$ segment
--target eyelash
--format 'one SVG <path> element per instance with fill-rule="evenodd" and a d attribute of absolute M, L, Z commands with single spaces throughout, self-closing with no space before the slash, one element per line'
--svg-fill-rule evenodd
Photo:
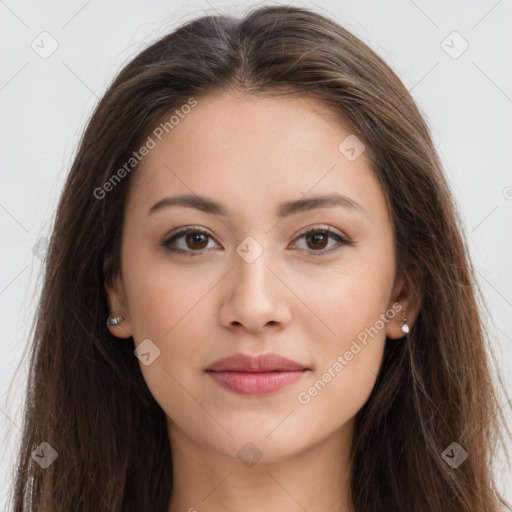
<path fill-rule="evenodd" d="M 203 234 L 210 238 L 214 238 L 207 232 L 198 228 L 186 228 L 173 235 L 169 238 L 164 239 L 161 244 L 165 249 L 177 254 L 193 257 L 203 254 L 204 249 L 196 251 L 190 250 L 185 250 L 171 246 L 171 244 L 183 236 L 189 234 L 194 234 L 198 233 Z M 335 249 L 311 250 L 314 256 L 321 256 L 337 250 L 344 246 L 353 246 L 354 242 L 343 237 L 327 228 L 315 227 L 309 229 L 298 236 L 296 240 L 306 237 L 307 235 L 319 233 L 326 235 L 336 240 L 341 246 Z"/>

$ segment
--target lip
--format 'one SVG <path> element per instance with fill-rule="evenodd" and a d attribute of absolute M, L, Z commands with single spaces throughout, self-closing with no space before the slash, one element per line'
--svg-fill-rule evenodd
<path fill-rule="evenodd" d="M 227 371 L 238 372 L 261 372 L 284 371 L 300 371 L 309 369 L 306 366 L 275 353 L 266 353 L 255 356 L 240 353 L 216 361 L 207 367 L 205 371 L 223 372 Z"/>
<path fill-rule="evenodd" d="M 310 368 L 292 360 L 273 353 L 267 353 L 254 356 L 243 354 L 237 354 L 215 361 L 205 371 L 222 387 L 238 394 L 247 395 L 261 395 L 270 393 L 280 390 L 301 378 Z"/>

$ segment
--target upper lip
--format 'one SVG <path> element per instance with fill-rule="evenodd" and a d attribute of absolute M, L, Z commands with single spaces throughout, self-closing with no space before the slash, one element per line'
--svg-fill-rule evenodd
<path fill-rule="evenodd" d="M 306 366 L 287 358 L 274 353 L 266 353 L 255 356 L 243 354 L 237 354 L 224 358 L 218 360 L 208 366 L 205 371 L 222 372 L 224 371 L 253 372 L 288 371 L 296 371 L 309 370 Z"/>

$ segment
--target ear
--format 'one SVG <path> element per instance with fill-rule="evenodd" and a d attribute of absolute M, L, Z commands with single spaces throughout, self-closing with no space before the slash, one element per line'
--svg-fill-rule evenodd
<path fill-rule="evenodd" d="M 106 325 L 111 334 L 119 338 L 128 338 L 132 336 L 132 331 L 124 286 L 120 274 L 112 275 L 109 270 L 110 262 L 106 260 L 103 265 L 103 271 L 105 278 L 104 284 L 107 300 L 109 304 L 110 316 L 117 317 L 123 317 L 123 321 L 116 326 Z"/>
<path fill-rule="evenodd" d="M 411 331 L 419 313 L 422 301 L 421 282 L 421 272 L 417 269 L 409 268 L 400 274 L 394 286 L 391 297 L 392 299 L 388 307 L 396 312 L 395 316 L 387 323 L 386 330 L 387 337 L 394 339 L 400 339 L 407 335 L 401 330 L 404 323 L 404 319 L 406 320 L 410 331 Z"/>

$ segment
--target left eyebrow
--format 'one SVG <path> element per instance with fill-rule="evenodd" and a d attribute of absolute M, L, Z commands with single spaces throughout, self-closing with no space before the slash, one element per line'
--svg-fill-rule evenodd
<path fill-rule="evenodd" d="M 328 207 L 342 207 L 354 210 L 368 216 L 366 211 L 363 206 L 347 196 L 337 193 L 326 194 L 279 203 L 276 214 L 280 220 L 287 216 L 310 210 Z M 166 207 L 177 206 L 197 209 L 206 213 L 222 216 L 226 216 L 230 215 L 230 211 L 226 206 L 210 198 L 203 196 L 187 194 L 170 197 L 165 197 L 154 204 L 148 211 L 148 216 Z"/>
<path fill-rule="evenodd" d="M 328 207 L 343 207 L 368 215 L 362 205 L 345 195 L 337 193 L 333 193 L 326 195 L 322 195 L 281 203 L 278 208 L 278 217 L 282 218 L 289 215 L 309 210 Z"/>

